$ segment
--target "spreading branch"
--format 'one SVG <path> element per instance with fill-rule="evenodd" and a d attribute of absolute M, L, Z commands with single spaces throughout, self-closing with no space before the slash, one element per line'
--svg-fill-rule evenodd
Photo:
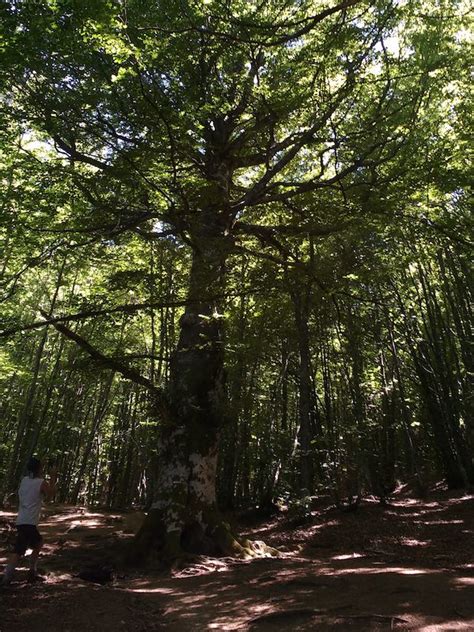
<path fill-rule="evenodd" d="M 45 317 L 41 320 L 0 331 L 0 338 L 7 338 L 22 332 L 29 331 L 50 325 L 54 325 L 67 322 L 75 322 L 119 313 L 130 314 L 140 311 L 153 309 L 186 307 L 196 302 L 188 299 L 183 300 L 167 301 L 158 301 L 120 305 L 115 307 L 105 308 L 97 308 L 86 310 L 73 314 L 68 314 L 59 316 Z M 200 298 L 200 304 L 203 300 L 211 302 L 230 299 L 266 291 L 265 287 L 260 288 L 256 287 L 237 292 Z"/>
<path fill-rule="evenodd" d="M 257 28 L 262 31 L 267 30 L 270 37 L 266 40 L 264 34 L 260 37 L 249 37 L 236 34 L 235 30 L 232 32 L 226 32 L 192 23 L 188 26 L 180 28 L 168 28 L 156 25 L 151 26 L 139 27 L 139 31 L 155 31 L 169 35 L 184 34 L 197 31 L 229 42 L 259 46 L 270 47 L 280 46 L 300 38 L 314 30 L 317 26 L 327 18 L 338 13 L 342 13 L 355 5 L 360 4 L 361 0 L 345 0 L 340 3 L 317 14 L 300 21 L 268 25 L 260 25 L 257 23 L 248 24 L 247 27 Z M 284 27 L 286 32 L 278 36 L 274 37 L 275 31 Z M 245 26 L 242 20 L 240 26 Z"/>
<path fill-rule="evenodd" d="M 91 156 L 86 155 L 67 143 L 57 135 L 53 135 L 53 139 L 56 147 L 68 156 L 71 160 L 81 162 L 87 164 L 103 171 L 107 171 L 111 169 L 112 166 Z"/>
<path fill-rule="evenodd" d="M 162 390 L 154 385 L 150 380 L 133 368 L 121 363 L 117 359 L 106 356 L 92 345 L 76 332 L 73 331 L 63 324 L 58 322 L 51 322 L 55 329 L 67 338 L 75 343 L 93 359 L 96 364 L 120 374 L 127 379 L 146 388 L 161 399 L 163 396 Z M 48 314 L 44 311 L 40 310 L 43 317 L 51 320 Z"/>
<path fill-rule="evenodd" d="M 263 239 L 268 236 L 270 238 L 277 235 L 296 236 L 328 236 L 346 229 L 353 221 L 347 221 L 336 225 L 318 226 L 314 226 L 306 224 L 298 225 L 283 224 L 279 225 L 260 225 L 238 221 L 233 225 L 236 231 L 256 236 Z"/>

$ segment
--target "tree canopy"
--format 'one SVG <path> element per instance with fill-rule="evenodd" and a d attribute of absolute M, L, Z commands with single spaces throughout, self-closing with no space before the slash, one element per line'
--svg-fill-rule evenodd
<path fill-rule="evenodd" d="M 453 1 L 187 0 L 59 1 L 1 3 L 0 92 L 0 167 L 3 186 L 0 217 L 2 247 L 0 387 L 3 395 L 0 441 L 3 495 L 11 491 L 26 457 L 37 449 L 59 459 L 66 472 L 61 493 L 64 500 L 124 505 L 134 502 L 153 504 L 160 517 L 143 537 L 146 547 L 164 525 L 166 549 L 194 522 L 223 549 L 231 537 L 216 507 L 266 503 L 280 496 L 301 497 L 329 489 L 339 499 L 366 491 L 385 497 L 398 479 L 412 479 L 421 490 L 426 480 L 441 473 L 452 487 L 474 483 L 472 408 L 472 358 L 469 187 L 469 66 L 463 54 L 468 37 L 468 3 Z"/>

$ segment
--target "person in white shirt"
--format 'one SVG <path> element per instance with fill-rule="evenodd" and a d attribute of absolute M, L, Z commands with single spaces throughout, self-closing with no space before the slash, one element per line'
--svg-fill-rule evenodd
<path fill-rule="evenodd" d="M 30 568 L 28 576 L 28 581 L 38 581 L 43 579 L 37 572 L 37 563 L 43 540 L 37 528 L 39 520 L 43 498 L 51 499 L 54 495 L 56 488 L 56 470 L 50 471 L 50 482 L 46 482 L 42 477 L 42 465 L 40 460 L 35 457 L 31 457 L 28 462 L 27 469 L 28 475 L 23 478 L 18 491 L 19 501 L 19 509 L 16 522 L 17 530 L 17 536 L 12 555 L 9 558 L 3 576 L 3 585 L 7 586 L 11 583 L 16 567 L 20 559 L 25 553 L 27 549 L 33 549 L 30 558 Z"/>

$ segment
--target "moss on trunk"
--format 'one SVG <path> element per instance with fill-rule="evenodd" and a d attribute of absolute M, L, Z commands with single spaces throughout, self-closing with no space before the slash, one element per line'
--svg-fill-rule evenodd
<path fill-rule="evenodd" d="M 182 529 L 167 532 L 164 522 L 160 519 L 156 511 L 152 510 L 137 534 L 128 551 L 126 560 L 128 564 L 139 565 L 145 563 L 150 555 L 157 557 L 165 564 L 171 566 L 178 560 L 194 555 L 203 555 L 211 557 L 235 557 L 241 559 L 250 559 L 258 557 L 267 557 L 280 555 L 277 550 L 260 541 L 253 541 L 239 537 L 217 511 L 213 513 L 212 520 L 205 530 L 198 522 L 193 522 L 183 525 Z"/>

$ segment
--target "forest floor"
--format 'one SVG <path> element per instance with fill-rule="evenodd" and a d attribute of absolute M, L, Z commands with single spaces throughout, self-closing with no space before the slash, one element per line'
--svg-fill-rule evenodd
<path fill-rule="evenodd" d="M 117 572 L 112 583 L 97 585 L 74 577 L 86 566 L 112 559 L 119 540 L 133 537 L 125 532 L 127 519 L 123 514 L 63 507 L 48 510 L 42 523 L 45 545 L 40 567 L 47 577 L 45 584 L 26 584 L 26 559 L 12 586 L 0 592 L 0 632 L 62 632 L 155 631 L 186 632 L 247 630 L 251 632 L 326 630 L 372 632 L 390 630 L 413 630 L 425 632 L 474 631 L 474 496 L 437 490 L 425 502 L 397 494 L 386 508 L 366 499 L 355 513 L 344 513 L 330 505 L 322 506 L 314 510 L 308 523 L 299 527 L 291 526 L 285 514 L 265 522 L 243 525 L 241 530 L 254 539 L 262 540 L 282 550 L 282 557 L 245 560 L 199 558 L 185 568 L 166 573 L 151 563 L 146 570 Z M 1 536 L 0 564 L 5 563 L 5 542 L 15 514 L 0 511 Z"/>

